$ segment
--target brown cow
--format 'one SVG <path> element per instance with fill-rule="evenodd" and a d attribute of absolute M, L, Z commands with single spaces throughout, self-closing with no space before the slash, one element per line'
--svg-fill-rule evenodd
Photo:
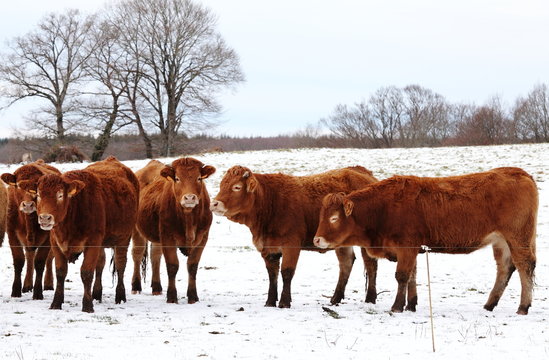
<path fill-rule="evenodd" d="M 406 309 L 414 311 L 417 303 L 415 284 L 416 257 L 424 244 L 434 252 L 460 254 L 470 253 L 491 243 L 497 266 L 496 281 L 484 308 L 490 311 L 496 306 L 514 270 L 518 270 L 522 286 L 521 299 L 517 314 L 527 314 L 532 300 L 533 277 L 536 262 L 535 245 L 538 198 L 536 184 L 530 175 L 518 168 L 498 168 L 487 172 L 467 175 L 441 178 L 421 178 L 410 176 L 396 176 L 347 195 L 329 194 L 324 198 L 318 230 L 314 241 L 316 246 L 323 248 L 356 245 L 365 247 L 371 256 L 397 259 L 396 279 L 399 288 L 391 311 L 402 313 L 408 286 L 408 304 Z"/>
<path fill-rule="evenodd" d="M 52 254 L 50 252 L 49 232 L 40 229 L 38 222 L 34 197 L 18 187 L 18 182 L 25 181 L 35 182 L 45 174 L 60 174 L 59 170 L 47 164 L 42 159 L 20 167 L 13 173 L 4 173 L 1 177 L 3 181 L 9 185 L 8 193 L 9 199 L 8 203 L 7 228 L 8 236 L 14 264 L 14 278 L 11 297 L 21 297 L 23 293 L 33 290 L 33 299 L 43 300 L 43 290 L 53 290 Z M 21 274 L 26 260 L 27 265 L 26 274 L 23 284 L 21 282 Z M 42 287 L 42 279 L 44 272 L 44 266 L 46 270 L 44 281 L 44 287 Z M 33 275 L 35 271 L 36 277 L 33 286 Z"/>
<path fill-rule="evenodd" d="M 141 282 L 141 270 L 145 273 L 146 267 L 147 241 L 138 230 L 137 231 L 137 225 L 133 232 L 132 239 L 132 256 L 134 265 L 134 269 L 132 277 L 132 294 L 141 293 L 142 289 Z M 161 177 L 160 172 L 165 166 L 163 163 L 157 160 L 151 160 L 145 167 L 135 172 L 135 174 L 139 182 L 140 188 L 142 190 L 156 179 Z M 153 271 L 157 276 L 158 284 L 160 284 L 159 280 L 159 270 L 161 254 L 161 248 L 154 245 L 153 242 L 153 252 L 155 252 L 155 256 L 151 256 L 153 263 Z M 153 292 L 154 295 L 158 295 L 161 293 Z M 154 272 L 156 268 L 158 272 Z"/>
<path fill-rule="evenodd" d="M 291 283 L 301 249 L 318 251 L 313 245 L 313 239 L 318 223 L 318 216 L 323 196 L 331 192 L 349 192 L 377 181 L 367 169 L 358 166 L 345 168 L 309 176 L 292 176 L 281 174 L 254 174 L 247 167 L 233 166 L 224 176 L 220 184 L 220 190 L 211 206 L 213 212 L 228 219 L 248 226 L 252 234 L 253 243 L 264 259 L 269 277 L 269 287 L 268 296 L 265 306 L 275 307 L 278 299 L 277 281 L 280 268 L 280 260 L 282 256 L 282 265 L 281 269 L 283 284 L 279 307 L 288 309 L 291 305 Z M 336 249 L 340 270 L 339 279 L 331 301 L 334 305 L 342 300 L 355 257 L 352 247 Z M 364 261 L 369 281 L 366 301 L 375 303 L 376 297 L 375 281 L 377 268 L 377 260 L 366 257 Z"/>
<path fill-rule="evenodd" d="M 147 186 L 141 192 L 137 226 L 140 233 L 153 243 L 151 254 L 153 270 L 152 286 L 154 294 L 160 294 L 162 290 L 159 274 L 160 253 L 161 249 L 165 259 L 169 281 L 167 293 L 167 303 L 178 303 L 175 279 L 179 266 L 179 261 L 177 255 L 177 248 L 188 257 L 187 264 L 188 277 L 187 300 L 191 305 L 199 300 L 196 288 L 196 275 L 200 259 L 208 238 L 209 229 L 212 221 L 212 215 L 209 209 L 209 196 L 203 180 L 215 172 L 215 168 L 192 158 L 180 158 L 165 166 L 161 169 L 159 177 Z M 156 163 L 148 164 L 154 168 Z"/>
<path fill-rule="evenodd" d="M 104 264 L 104 247 L 113 247 L 115 268 L 118 278 L 115 300 L 117 304 L 126 300 L 123 278 L 127 259 L 127 251 L 132 231 L 135 225 L 138 203 L 139 185 L 133 172 L 114 157 L 94 163 L 82 170 L 69 171 L 61 175 L 55 174 L 44 175 L 35 183 L 24 181 L 20 182 L 19 186 L 30 193 L 36 192 L 38 220 L 42 229 L 50 231 L 52 249 L 55 255 L 57 284 L 55 293 L 50 309 L 60 309 L 64 300 L 64 284 L 67 273 L 68 262 L 74 262 L 84 252 L 81 270 L 81 276 L 84 287 L 82 311 L 93 312 L 93 299 L 101 300 L 101 289 L 94 286 L 94 294 L 91 289 L 94 268 L 98 273 Z"/>
<path fill-rule="evenodd" d="M 0 246 L 2 246 L 3 240 L 5 234 L 6 228 L 6 222 L 8 206 L 8 196 L 6 186 L 6 185 L 0 178 Z"/>

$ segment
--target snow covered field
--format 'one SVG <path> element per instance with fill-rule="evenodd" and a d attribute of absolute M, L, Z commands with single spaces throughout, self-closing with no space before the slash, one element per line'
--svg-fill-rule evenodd
<path fill-rule="evenodd" d="M 13 359 L 320 359 L 485 358 L 549 358 L 549 144 L 482 147 L 370 150 L 342 149 L 322 149 L 205 154 L 194 157 L 217 168 L 217 173 L 206 181 L 212 198 L 217 192 L 220 179 L 229 167 L 238 164 L 247 166 L 256 172 L 282 172 L 295 175 L 305 175 L 345 166 L 362 165 L 370 169 L 379 180 L 395 174 L 410 174 L 422 176 L 447 176 L 482 171 L 501 166 L 518 166 L 532 174 L 538 183 L 540 198 L 538 222 L 536 283 L 532 308 L 527 316 L 516 316 L 520 294 L 518 274 L 514 275 L 495 312 L 486 312 L 483 307 L 495 279 L 495 264 L 490 247 L 468 255 L 429 254 L 432 290 L 436 353 L 432 352 L 425 254 L 418 257 L 418 312 L 389 313 L 396 291 L 395 264 L 384 260 L 379 261 L 377 305 L 366 304 L 363 272 L 359 251 L 342 305 L 330 307 L 340 318 L 333 317 L 321 308 L 327 306 L 338 277 L 338 266 L 334 252 L 323 254 L 302 251 L 292 286 L 292 309 L 264 308 L 268 282 L 263 260 L 253 247 L 250 233 L 246 227 L 215 216 L 197 276 L 199 303 L 189 305 L 183 296 L 186 292 L 187 276 L 185 267 L 181 266 L 178 275 L 179 304 L 166 304 L 164 296 L 151 296 L 149 271 L 143 294 L 132 295 L 130 283 L 132 262 L 130 256 L 126 273 L 127 304 L 114 305 L 115 290 L 107 270 L 103 276 L 103 303 L 95 303 L 95 314 L 81 313 L 82 287 L 78 264 L 70 264 L 63 311 L 48 310 L 54 292 L 44 292 L 44 301 L 33 301 L 30 292 L 18 299 L 10 298 L 13 269 L 7 237 L 0 251 L 0 359 Z M 144 166 L 147 161 L 127 161 L 127 165 L 136 170 Z M 57 166 L 62 170 L 81 168 L 87 164 Z M 0 164 L 0 172 L 13 171 L 18 167 Z M 162 280 L 166 290 L 167 277 L 163 266 Z"/>

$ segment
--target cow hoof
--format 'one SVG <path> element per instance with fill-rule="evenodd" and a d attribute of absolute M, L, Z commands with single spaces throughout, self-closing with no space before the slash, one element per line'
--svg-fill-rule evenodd
<path fill-rule="evenodd" d="M 416 312 L 416 305 L 407 305 L 405 309 L 407 311 Z"/>
<path fill-rule="evenodd" d="M 54 290 L 54 286 L 52 285 L 46 285 L 45 287 L 44 285 L 44 290 L 46 291 L 50 291 Z"/>
<path fill-rule="evenodd" d="M 32 291 L 33 289 L 33 287 L 31 286 L 26 286 L 22 288 L 22 293 L 26 293 Z"/>
<path fill-rule="evenodd" d="M 373 295 L 372 293 L 368 293 L 366 297 L 365 302 L 368 303 L 376 304 L 377 296 L 377 295 L 374 291 Z"/>
<path fill-rule="evenodd" d="M 403 308 L 401 307 L 392 307 L 391 310 L 391 312 L 396 313 L 401 313 L 403 312 Z"/>
<path fill-rule="evenodd" d="M 279 306 L 277 307 L 282 308 L 290 308 L 291 306 L 291 304 L 289 303 L 287 303 L 280 301 Z"/>
<path fill-rule="evenodd" d="M 162 291 L 153 291 L 152 294 L 154 296 L 162 295 Z"/>
<path fill-rule="evenodd" d="M 61 304 L 53 303 L 51 304 L 49 309 L 54 310 L 61 310 L 62 308 Z"/>
<path fill-rule="evenodd" d="M 134 295 L 137 294 L 141 294 L 141 291 L 132 290 L 132 292 L 130 292 Z"/>
<path fill-rule="evenodd" d="M 531 306 L 526 306 L 520 305 L 517 311 L 518 316 L 519 315 L 527 315 L 528 313 L 529 307 Z"/>
<path fill-rule="evenodd" d="M 494 309 L 496 305 L 494 304 L 486 304 L 485 306 L 484 304 L 484 309 L 488 311 L 493 311 L 493 309 Z"/>
<path fill-rule="evenodd" d="M 343 295 L 334 295 L 331 299 L 330 301 L 331 305 L 335 305 L 340 304 L 344 297 Z"/>
<path fill-rule="evenodd" d="M 44 299 L 43 294 L 35 294 L 37 295 L 33 295 L 33 300 L 42 300 Z"/>

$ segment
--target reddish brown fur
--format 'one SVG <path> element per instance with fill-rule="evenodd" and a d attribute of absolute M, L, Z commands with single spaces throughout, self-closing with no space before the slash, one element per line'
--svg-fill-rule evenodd
<path fill-rule="evenodd" d="M 7 233 L 14 264 L 14 278 L 11 297 L 21 297 L 24 292 L 33 291 L 33 299 L 43 299 L 43 290 L 53 290 L 52 254 L 50 254 L 49 232 L 40 229 L 35 209 L 34 195 L 28 194 L 17 186 L 20 181 L 36 182 L 43 174 L 60 174 L 59 170 L 47 164 L 42 159 L 19 167 L 13 174 L 7 173 L 2 174 L 2 179 L 9 185 L 8 196 Z M 21 284 L 21 275 L 26 260 L 27 265 L 25 279 Z M 43 287 L 42 280 L 45 267 L 46 270 Z M 37 274 L 33 286 L 33 273 Z M 25 203 L 27 212 L 22 211 Z"/>
<path fill-rule="evenodd" d="M 0 178 L 0 246 L 2 246 L 3 240 L 5 234 L 6 228 L 6 223 L 8 204 L 8 198 L 6 185 Z"/>
<path fill-rule="evenodd" d="M 487 172 L 467 175 L 442 178 L 421 178 L 410 176 L 395 176 L 348 195 L 332 194 L 325 197 L 320 216 L 320 222 L 314 244 L 325 247 L 357 245 L 366 247 L 371 256 L 393 258 L 397 260 L 396 278 L 398 283 L 398 291 L 392 311 L 402 311 L 405 303 L 405 292 L 408 287 L 408 309 L 415 310 L 415 271 L 416 257 L 424 244 L 434 252 L 461 254 L 468 253 L 492 243 L 497 266 L 496 282 L 485 306 L 486 310 L 492 310 L 497 304 L 515 268 L 519 271 L 522 287 L 519 314 L 526 314 L 531 304 L 534 271 L 536 260 L 535 242 L 538 201 L 536 184 L 530 175 L 518 168 L 499 168 Z M 414 282 L 410 288 L 409 280 Z"/>
<path fill-rule="evenodd" d="M 132 235 L 132 256 L 134 265 L 134 269 L 132 277 L 132 294 L 141 293 L 142 289 L 141 280 L 141 269 L 145 274 L 146 266 L 147 241 L 138 230 L 137 231 L 137 225 Z M 160 173 L 165 166 L 163 163 L 157 160 L 151 160 L 145 167 L 135 172 L 135 174 L 139 182 L 141 190 L 145 189 L 145 187 L 161 176 Z M 159 264 L 154 263 L 152 268 L 157 269 Z M 153 291 L 153 295 L 159 295 L 160 291 Z"/>
<path fill-rule="evenodd" d="M 313 237 L 318 224 L 318 218 L 322 197 L 331 192 L 349 192 L 377 181 L 368 170 L 362 167 L 349 167 L 309 176 L 292 176 L 281 174 L 253 174 L 250 169 L 236 165 L 227 171 L 220 184 L 220 190 L 211 206 L 213 211 L 225 216 L 232 221 L 244 224 L 249 227 L 253 237 L 253 243 L 264 259 L 269 276 L 269 289 L 266 306 L 275 306 L 278 299 L 277 280 L 281 268 L 283 283 L 283 289 L 278 307 L 291 307 L 291 283 L 301 249 L 316 250 L 313 245 Z M 349 248 L 336 250 L 340 266 L 340 274 L 338 283 L 331 301 L 335 304 L 341 302 L 354 259 L 353 249 Z M 375 282 L 377 262 L 366 256 L 364 260 L 368 272 L 370 283 L 368 287 L 367 301 L 374 302 L 376 297 Z M 283 263 L 280 268 L 280 257 Z"/>
<path fill-rule="evenodd" d="M 138 204 L 139 186 L 138 182 L 132 171 L 113 157 L 92 164 L 82 170 L 69 171 L 61 175 L 51 174 L 42 176 L 36 184 L 22 183 L 21 187 L 28 191 L 36 189 L 38 197 L 37 210 L 41 227 L 47 228 L 54 224 L 50 232 L 52 249 L 55 255 L 57 284 L 55 293 L 50 309 L 60 309 L 64 299 L 64 284 L 67 273 L 68 262 L 74 262 L 83 251 L 84 257 L 81 268 L 81 276 L 84 286 L 82 311 L 93 312 L 93 299 L 101 300 L 101 273 L 105 261 L 103 247 L 114 247 L 115 267 L 118 277 L 115 302 L 119 303 L 126 300 L 123 278 L 126 264 L 127 250 L 132 230 L 135 225 Z M 97 272 L 93 292 L 91 288 L 94 270 Z"/>
<path fill-rule="evenodd" d="M 165 259 L 169 280 L 167 295 L 167 303 L 177 303 L 177 290 L 175 284 L 175 279 L 179 266 L 177 254 L 178 247 L 184 255 L 188 256 L 187 267 L 189 278 L 187 292 L 188 303 L 193 303 L 199 300 L 196 289 L 196 274 L 201 255 L 208 239 L 208 234 L 212 219 L 211 211 L 209 209 L 209 196 L 203 180 L 215 172 L 215 168 L 208 166 L 193 158 L 180 158 L 165 166 L 160 169 L 160 176 L 155 175 L 159 168 L 158 163 L 149 163 L 143 170 L 143 174 L 147 173 L 146 169 L 153 173 L 155 179 L 148 185 L 144 187 L 141 193 L 137 227 L 142 235 L 153 243 L 151 258 L 153 269 L 153 277 L 152 282 L 153 294 L 160 294 L 162 290 L 159 275 L 160 250 Z M 184 207 L 186 200 L 199 202 L 193 207 Z"/>

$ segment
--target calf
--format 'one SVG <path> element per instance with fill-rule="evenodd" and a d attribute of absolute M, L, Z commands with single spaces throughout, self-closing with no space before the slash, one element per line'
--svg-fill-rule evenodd
<path fill-rule="evenodd" d="M 405 304 L 406 291 L 408 287 L 408 305 L 405 309 L 415 311 L 417 300 L 415 284 L 416 255 L 422 251 L 422 245 L 426 245 L 434 252 L 458 254 L 470 253 L 491 243 L 497 266 L 496 281 L 484 308 L 490 311 L 496 306 L 514 270 L 518 270 L 522 286 L 521 299 L 517 314 L 527 314 L 532 300 L 533 277 L 536 261 L 536 247 L 535 243 L 538 200 L 536 184 L 530 175 L 518 168 L 498 168 L 487 172 L 467 175 L 442 178 L 422 178 L 410 176 L 395 176 L 347 195 L 339 194 L 328 194 L 323 200 L 319 226 L 314 240 L 315 245 L 323 249 L 354 245 L 365 247 L 371 256 L 397 259 L 397 267 L 395 275 L 399 288 L 391 311 L 402 312 Z"/>
<path fill-rule="evenodd" d="M 178 303 L 175 280 L 179 267 L 177 248 L 188 258 L 187 263 L 188 279 L 187 298 L 189 305 L 199 300 L 196 288 L 196 276 L 199 262 L 208 238 L 209 229 L 212 221 L 212 215 L 209 209 L 209 196 L 204 181 L 208 177 L 215 172 L 215 168 L 192 158 L 180 158 L 161 168 L 158 176 L 152 176 L 152 182 L 144 187 L 141 193 L 137 224 L 137 228 L 141 235 L 152 242 L 151 260 L 153 268 L 152 289 L 154 294 L 160 294 L 162 290 L 159 274 L 160 257 L 162 252 L 165 260 L 169 280 L 167 294 L 167 303 Z M 157 169 L 150 171 L 155 172 L 159 170 L 158 163 L 148 163 L 150 167 Z"/>
<path fill-rule="evenodd" d="M 132 231 L 135 225 L 138 203 L 139 185 L 132 171 L 113 157 L 92 164 L 82 170 L 69 171 L 62 174 L 50 174 L 42 176 L 37 182 L 21 181 L 18 185 L 29 193 L 36 193 L 38 221 L 43 230 L 50 231 L 50 241 L 55 258 L 57 283 L 54 297 L 50 309 L 60 309 L 64 300 L 64 284 L 67 273 L 68 262 L 74 263 L 80 255 L 84 253 L 81 269 L 81 277 L 84 287 L 84 294 L 82 304 L 82 312 L 93 312 L 93 299 L 101 300 L 101 288 L 94 286 L 93 296 L 91 288 L 94 268 L 99 274 L 104 264 L 104 247 L 113 247 L 115 267 L 118 277 L 115 300 L 117 304 L 126 300 L 123 278 L 127 259 L 127 251 Z"/>
<path fill-rule="evenodd" d="M 34 196 L 19 188 L 17 184 L 23 181 L 35 182 L 42 176 L 46 174 L 60 174 L 59 170 L 47 164 L 42 159 L 20 167 L 13 173 L 4 173 L 1 177 L 3 181 L 9 185 L 8 196 L 7 231 L 14 266 L 14 278 L 11 297 L 21 297 L 23 293 L 33 291 L 33 299 L 38 300 L 43 299 L 43 290 L 53 290 L 52 254 L 50 252 L 49 232 L 43 230 L 39 227 Z M 26 261 L 27 265 L 25 279 L 21 283 L 21 274 Z M 46 270 L 43 287 L 42 283 L 45 266 Z M 33 272 L 37 273 L 33 285 Z"/>
<path fill-rule="evenodd" d="M 318 216 L 323 196 L 331 192 L 349 192 L 377 181 L 367 169 L 358 166 L 345 168 L 314 175 L 297 177 L 281 174 L 254 174 L 247 167 L 233 166 L 224 176 L 220 184 L 220 190 L 211 206 L 213 212 L 228 219 L 248 226 L 252 234 L 253 243 L 264 259 L 269 277 L 269 290 L 265 306 L 275 307 L 278 299 L 277 281 L 280 268 L 280 260 L 282 256 L 282 265 L 281 269 L 283 286 L 279 307 L 288 309 L 291 305 L 291 283 L 301 250 L 315 250 L 312 240 L 318 224 Z M 339 303 L 344 297 L 344 292 L 355 257 L 352 247 L 336 249 L 340 270 L 339 280 L 331 300 L 332 304 Z M 376 297 L 375 282 L 378 261 L 365 256 L 364 261 L 369 280 L 367 298 L 367 302 L 375 302 Z"/>

